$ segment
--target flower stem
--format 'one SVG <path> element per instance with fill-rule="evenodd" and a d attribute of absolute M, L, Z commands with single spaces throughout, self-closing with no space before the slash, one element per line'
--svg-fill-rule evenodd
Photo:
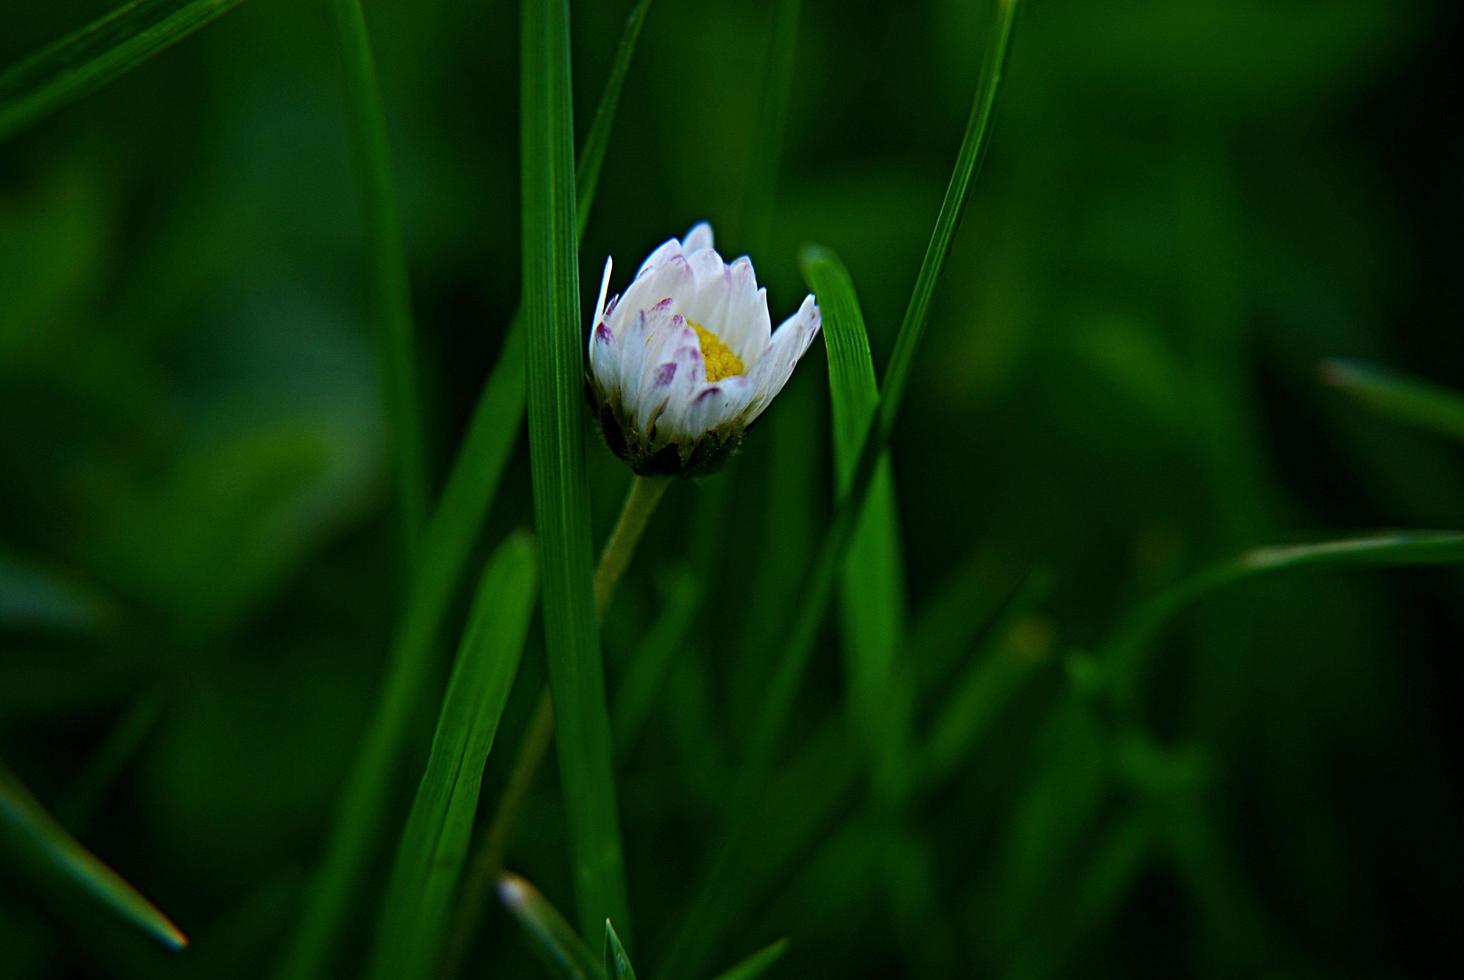
<path fill-rule="evenodd" d="M 639 541 L 671 479 L 664 476 L 637 476 L 632 483 L 616 524 L 600 556 L 594 580 L 597 613 L 602 620 L 621 577 L 631 561 Z"/>
<path fill-rule="evenodd" d="M 492 820 L 482 833 L 472 861 L 440 973 L 442 977 L 454 976 L 467 951 L 481 915 L 489 887 L 503 870 L 504 856 L 538 771 L 552 743 L 554 728 L 553 704 L 547 684 L 541 689 L 533 714 L 519 746 L 509 778 Z M 668 477 L 635 477 L 616 523 L 600 556 L 594 580 L 597 612 L 602 620 L 622 576 L 631 561 L 641 537 L 672 478 Z"/>

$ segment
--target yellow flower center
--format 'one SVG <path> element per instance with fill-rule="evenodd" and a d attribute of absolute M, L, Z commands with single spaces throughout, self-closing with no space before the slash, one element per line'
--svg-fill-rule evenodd
<path fill-rule="evenodd" d="M 719 338 L 700 324 L 688 319 L 686 322 L 697 334 L 705 365 L 707 382 L 713 382 L 745 373 L 745 366 L 741 359 Z"/>

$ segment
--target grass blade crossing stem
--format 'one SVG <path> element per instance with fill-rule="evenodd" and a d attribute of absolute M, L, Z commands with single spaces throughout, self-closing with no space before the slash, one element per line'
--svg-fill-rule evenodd
<path fill-rule="evenodd" d="M 306 980 L 319 975 L 330 944 L 348 908 L 353 889 L 370 856 L 408 720 L 430 669 L 435 640 L 521 431 L 525 396 L 524 337 L 521 313 L 514 312 L 501 354 L 479 396 L 467 433 L 454 460 L 443 494 L 426 532 L 422 552 L 372 720 L 337 807 L 334 829 L 321 869 L 308 898 L 281 975 Z M 640 0 L 628 21 L 590 133 L 580 157 L 577 182 L 579 188 L 578 231 L 582 236 L 593 199 L 596 179 L 608 148 L 615 110 L 649 0 Z"/>
<path fill-rule="evenodd" d="M 594 935 L 607 916 L 628 931 L 628 912 L 613 771 L 613 749 L 605 693 L 593 583 L 593 562 L 581 392 L 583 368 L 579 299 L 568 0 L 525 0 L 522 8 L 521 89 L 524 296 L 525 326 L 528 335 L 527 398 L 535 521 L 540 545 L 546 653 L 554 701 L 561 780 L 567 814 L 575 891 L 584 935 Z"/>

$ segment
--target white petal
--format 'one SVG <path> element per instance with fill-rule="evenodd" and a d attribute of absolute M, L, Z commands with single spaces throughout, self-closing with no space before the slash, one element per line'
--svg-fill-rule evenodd
<path fill-rule="evenodd" d="M 653 269 L 670 261 L 673 257 L 683 255 L 682 243 L 673 237 L 662 243 L 646 258 L 638 269 L 636 275 L 636 280 Z"/>
<path fill-rule="evenodd" d="M 751 385 L 747 378 L 739 375 L 704 385 L 692 394 L 689 404 L 678 421 L 681 436 L 692 440 L 730 421 L 738 415 L 746 404 L 752 390 Z"/>
<path fill-rule="evenodd" d="M 699 344 L 695 332 L 684 326 L 684 320 L 680 329 L 671 337 L 667 347 L 672 356 L 659 359 L 646 374 L 638 408 L 637 423 L 642 432 L 648 432 L 658 416 L 669 410 L 674 417 L 683 412 L 692 392 L 705 383 L 705 373 Z"/>
<path fill-rule="evenodd" d="M 767 349 L 747 373 L 753 389 L 744 418 L 744 424 L 749 424 L 759 416 L 785 385 L 793 369 L 820 329 L 821 318 L 813 296 L 808 295 L 797 312 L 782 324 L 774 333 Z"/>
<path fill-rule="evenodd" d="M 606 298 L 613 267 L 613 257 L 607 256 L 595 310 L 594 320 L 598 323 L 604 316 Z"/>
<path fill-rule="evenodd" d="M 592 330 L 590 338 L 588 355 L 592 375 L 599 386 L 606 395 L 613 398 L 620 390 L 619 356 L 622 347 L 620 340 L 604 320 L 600 320 Z"/>
<path fill-rule="evenodd" d="M 669 297 L 646 311 L 647 325 L 645 343 L 646 371 L 652 366 L 670 358 L 674 355 L 675 345 L 679 342 L 681 333 L 686 327 L 684 318 L 677 313 L 673 299 Z"/>
<path fill-rule="evenodd" d="M 686 258 L 679 253 L 635 280 L 626 290 L 617 306 L 628 312 L 652 307 L 668 297 L 689 296 L 694 285 L 694 275 Z"/>
<path fill-rule="evenodd" d="M 690 266 L 695 280 L 695 287 L 698 292 L 709 287 L 720 288 L 723 282 L 726 269 L 725 263 L 720 255 L 712 248 L 705 248 L 697 251 L 684 253 Z"/>
<path fill-rule="evenodd" d="M 707 325 L 746 364 L 750 364 L 769 343 L 771 326 L 765 291 L 758 288 L 751 261 L 745 255 L 730 264 L 728 288 L 725 304 L 715 322 L 715 326 Z"/>
<path fill-rule="evenodd" d="M 689 255 L 695 252 L 714 247 L 713 238 L 713 232 L 710 224 L 704 221 L 694 226 L 687 234 L 682 242 L 682 253 Z"/>
<path fill-rule="evenodd" d="M 637 314 L 637 329 L 626 336 L 620 364 L 623 397 L 627 412 L 633 415 L 639 412 L 646 392 L 651 389 L 650 375 L 661 361 L 669 359 L 671 352 L 666 350 L 666 357 L 661 356 L 674 329 L 680 329 L 684 324 L 673 324 L 672 304 L 669 299 Z"/>
<path fill-rule="evenodd" d="M 695 280 L 694 289 L 685 298 L 680 307 L 688 318 L 721 337 L 731 292 L 732 280 L 729 269 L 714 251 L 706 250 L 689 258 Z"/>

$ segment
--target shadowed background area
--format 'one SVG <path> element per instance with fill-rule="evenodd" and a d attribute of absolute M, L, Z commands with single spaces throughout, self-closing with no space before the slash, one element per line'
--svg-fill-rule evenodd
<path fill-rule="evenodd" d="M 637 965 L 643 976 L 702 977 L 783 935 L 792 943 L 771 976 L 1430 976 L 1464 971 L 1457 911 L 1464 856 L 1461 756 L 1448 722 L 1459 697 L 1463 578 L 1457 568 L 1324 570 L 1258 579 L 1199 602 L 1156 637 L 1123 717 L 1082 696 L 1082 666 L 1146 597 L 1244 549 L 1357 529 L 1464 525 L 1462 446 L 1385 418 L 1322 382 L 1323 358 L 1361 358 L 1464 389 L 1460 283 L 1459 13 L 1452 4 L 1382 0 L 1030 0 L 1019 14 L 990 153 L 954 246 L 893 442 L 905 602 L 891 614 L 908 685 L 865 704 L 847 682 L 847 615 L 831 609 L 752 840 L 701 902 L 746 738 L 834 501 L 826 361 L 819 342 L 724 474 L 671 487 L 603 627 Z M 265 976 L 289 935 L 374 698 L 406 583 L 373 346 L 336 30 L 328 3 L 249 0 L 196 35 L 0 145 L 0 757 L 67 828 L 180 923 L 194 947 L 171 956 L 16 861 L 0 862 L 0 977 Z M 651 247 L 708 218 L 727 257 L 751 251 L 777 323 L 802 300 L 799 247 L 816 241 L 840 253 L 859 291 L 877 367 L 886 362 L 956 154 L 991 21 L 991 0 L 899 4 L 803 0 L 780 161 L 757 154 L 777 4 L 654 0 L 629 75 L 580 260 L 586 318 L 607 253 L 622 286 Z M 366 0 L 407 247 L 433 489 L 438 489 L 520 298 L 518 9 L 512 2 Z M 447 670 L 441 655 L 338 968 L 351 976 L 369 944 L 390 855 L 422 768 Z M 558 780 L 545 768 L 507 859 L 563 910 L 573 906 Z M 630 3 L 572 2 L 576 133 L 586 132 Z M 110 9 L 110 0 L 57 0 L 0 11 L 0 69 Z M 483 782 L 482 821 L 493 811 L 546 671 L 536 623 Z M 511 919 L 491 903 L 471 936 L 461 976 L 543 976 Z M 526 445 L 521 439 L 474 557 L 533 520 Z M 629 474 L 592 433 L 588 454 L 597 545 L 613 523 Z M 910 741 L 883 779 L 869 718 L 907 710 Z M 471 590 L 462 589 L 440 644 L 453 647 Z"/>

